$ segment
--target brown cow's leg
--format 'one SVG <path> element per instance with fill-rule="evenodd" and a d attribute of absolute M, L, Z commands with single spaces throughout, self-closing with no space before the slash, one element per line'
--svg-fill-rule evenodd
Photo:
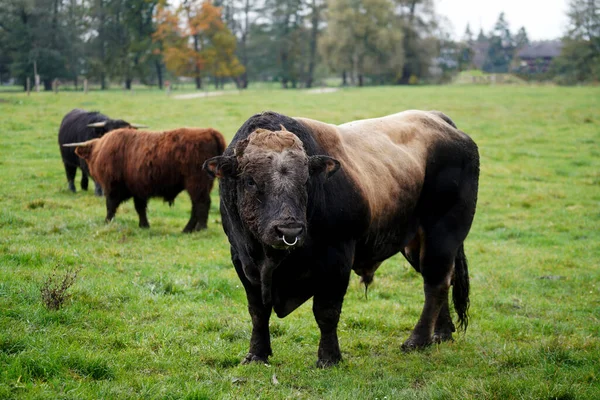
<path fill-rule="evenodd" d="M 134 197 L 134 203 L 137 214 L 138 212 L 139 220 L 139 227 L 142 228 L 149 228 L 149 223 L 147 219 L 147 199 L 137 198 L 139 197 Z"/>
<path fill-rule="evenodd" d="M 192 208 L 190 220 L 182 232 L 189 233 L 194 231 L 198 231 L 202 229 L 206 229 L 211 200 L 209 192 L 203 192 L 199 195 L 193 194 L 195 195 L 190 194 L 190 198 L 192 202 Z M 189 191 L 188 191 L 188 193 L 194 193 Z"/>
<path fill-rule="evenodd" d="M 96 182 L 94 182 L 95 186 L 95 195 L 99 197 L 103 196 L 103 191 L 101 186 Z"/>
<path fill-rule="evenodd" d="M 117 209 L 120 204 L 122 200 L 121 199 L 118 195 L 111 194 L 106 196 L 106 200 L 107 214 L 105 221 L 108 223 L 109 222 L 113 219 L 116 213 Z"/>
<path fill-rule="evenodd" d="M 210 207 L 210 196 L 207 196 L 207 199 L 199 204 L 198 209 L 197 215 L 197 219 L 198 221 L 196 226 L 196 230 L 206 229 L 207 228 L 207 224 Z"/>

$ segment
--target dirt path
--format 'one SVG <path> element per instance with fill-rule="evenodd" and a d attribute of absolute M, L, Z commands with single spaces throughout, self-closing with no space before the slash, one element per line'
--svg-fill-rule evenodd
<path fill-rule="evenodd" d="M 339 90 L 338 88 L 317 88 L 313 89 L 310 89 L 306 91 L 306 93 L 311 94 L 316 94 L 331 93 L 335 92 Z"/>
<path fill-rule="evenodd" d="M 198 98 L 209 97 L 220 96 L 228 93 L 229 92 L 221 91 L 214 91 L 210 92 L 205 92 L 193 93 L 177 95 L 173 96 L 173 99 L 180 100 L 185 100 Z"/>

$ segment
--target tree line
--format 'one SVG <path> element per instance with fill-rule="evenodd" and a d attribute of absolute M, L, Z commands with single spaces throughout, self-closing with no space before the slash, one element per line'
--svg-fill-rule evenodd
<path fill-rule="evenodd" d="M 129 89 L 134 81 L 162 88 L 165 81 L 188 76 L 199 89 L 208 81 L 221 88 L 226 81 L 233 81 L 240 88 L 246 88 L 252 81 L 276 81 L 284 88 L 311 87 L 328 76 L 338 75 L 343 84 L 407 84 L 448 79 L 457 72 L 472 67 L 478 43 L 486 43 L 483 70 L 487 72 L 509 72 L 518 50 L 529 42 L 524 27 L 513 34 L 503 13 L 490 33 L 480 32 L 476 39 L 468 26 L 460 41 L 452 40 L 445 17 L 436 14 L 434 0 L 182 0 L 169 2 L 165 0 L 0 0 L 0 83 L 11 76 L 20 84 L 37 73 L 45 89 L 50 90 L 55 78 L 79 88 L 83 77 L 97 83 L 103 90 L 115 83 Z M 555 64 L 554 71 L 575 81 L 599 80 L 599 0 L 571 0 L 569 6 L 569 30 L 563 39 L 564 55 Z"/>

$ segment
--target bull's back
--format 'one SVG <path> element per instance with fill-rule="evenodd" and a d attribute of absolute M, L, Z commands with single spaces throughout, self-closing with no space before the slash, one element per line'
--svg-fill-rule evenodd
<path fill-rule="evenodd" d="M 384 223 L 401 206 L 405 208 L 416 206 L 425 177 L 427 159 L 433 144 L 440 140 L 445 140 L 447 123 L 437 116 L 421 111 L 409 111 L 380 118 L 355 121 L 337 126 L 306 119 L 298 119 L 311 128 L 316 139 L 329 154 L 339 160 L 343 168 L 353 180 L 368 203 L 372 225 L 378 226 Z"/>
<path fill-rule="evenodd" d="M 185 189 L 190 180 L 200 181 L 209 177 L 202 169 L 203 163 L 207 158 L 221 154 L 225 147 L 224 139 L 218 132 L 211 129 L 202 129 L 182 128 L 176 130 L 160 132 L 141 131 L 130 129 L 121 129 L 110 132 L 102 139 L 103 143 L 98 162 L 105 165 L 103 173 L 105 182 L 111 181 L 120 182 L 132 192 L 145 197 L 162 197 L 169 201 L 173 200 L 179 192 Z"/>

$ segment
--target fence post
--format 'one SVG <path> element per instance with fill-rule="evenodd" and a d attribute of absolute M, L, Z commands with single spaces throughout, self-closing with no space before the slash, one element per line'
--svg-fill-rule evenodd
<path fill-rule="evenodd" d="M 88 78 L 84 79 L 83 86 L 84 94 L 87 94 L 88 92 L 88 79 L 86 79 Z"/>
<path fill-rule="evenodd" d="M 58 79 L 55 78 L 52 83 L 54 93 L 57 94 L 58 94 Z"/>
<path fill-rule="evenodd" d="M 30 83 L 31 85 L 30 79 L 28 76 L 26 79 L 26 88 L 27 94 L 29 97 L 30 93 L 31 86 Z"/>

